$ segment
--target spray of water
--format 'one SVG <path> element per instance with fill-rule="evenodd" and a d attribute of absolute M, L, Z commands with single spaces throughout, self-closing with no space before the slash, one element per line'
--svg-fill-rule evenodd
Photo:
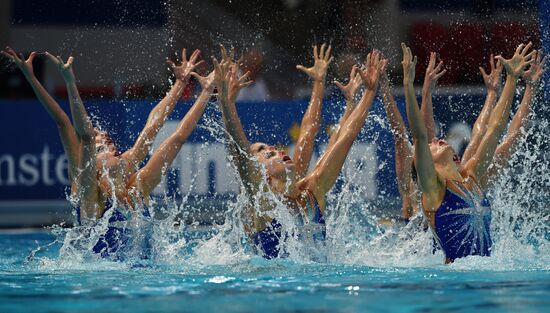
<path fill-rule="evenodd" d="M 124 262 L 102 258 L 91 249 L 108 229 L 113 210 L 109 210 L 102 218 L 93 223 L 67 228 L 57 225 L 51 229 L 61 247 L 56 258 L 40 257 L 38 252 L 49 247 L 42 247 L 32 253 L 30 259 L 38 259 L 43 268 L 99 269 L 126 268 L 139 264 L 169 265 L 181 268 L 200 268 L 204 266 L 232 266 L 243 271 L 250 271 L 257 266 L 279 265 L 278 261 L 264 261 L 254 253 L 254 248 L 248 241 L 242 224 L 251 200 L 242 191 L 234 200 L 226 202 L 223 222 L 206 229 L 196 221 L 189 221 L 189 194 L 180 194 L 181 201 L 166 193 L 152 200 L 152 218 L 144 219 L 134 212 L 126 212 L 128 219 L 123 225 L 133 231 L 135 245 L 128 252 Z M 433 238 L 420 213 L 407 224 L 379 222 L 387 216 L 371 202 L 364 202 L 365 186 L 357 185 L 358 177 L 350 175 L 341 178 L 341 187 L 327 195 L 327 239 L 324 247 L 313 246 L 298 239 L 300 227 L 286 206 L 274 194 L 262 195 L 274 204 L 274 209 L 268 213 L 283 224 L 281 252 L 291 261 L 300 263 L 317 262 L 340 264 L 360 264 L 379 267 L 424 267 L 442 264 L 443 255 L 439 250 L 434 253 Z M 493 211 L 492 234 L 494 244 L 491 258 L 471 257 L 457 260 L 451 267 L 460 270 L 495 269 L 549 268 L 550 261 L 549 244 L 549 212 L 547 202 L 550 196 L 549 154 L 550 136 L 547 132 L 549 121 L 543 114 L 531 117 L 533 122 L 507 168 L 503 171 L 490 190 Z M 130 65 L 103 63 L 104 68 L 113 68 L 120 84 L 132 83 L 146 76 L 161 76 L 158 68 L 134 68 Z M 160 30 L 166 44 L 154 52 L 128 47 L 124 49 L 128 59 L 132 59 L 132 53 L 145 54 L 152 59 L 156 54 L 165 55 L 167 50 L 175 51 L 176 26 Z M 200 127 L 209 131 L 212 137 L 224 143 L 226 136 L 220 123 L 219 113 L 208 109 Z M 79 29 L 74 37 L 60 43 L 60 55 L 84 49 L 80 46 L 88 40 L 87 29 Z M 111 55 L 101 55 L 96 50 L 94 55 L 78 55 L 79 62 L 94 64 L 99 57 L 106 63 Z M 143 259 L 140 237 L 150 237 L 150 253 Z M 384 129 L 389 129 L 385 121 L 378 116 L 370 115 L 368 124 L 373 123 Z M 209 34 L 213 37 L 231 47 L 230 40 L 222 34 Z M 139 37 L 146 30 L 136 28 L 126 30 L 130 36 Z M 366 156 L 359 163 L 367 164 L 375 161 Z M 255 42 L 263 41 L 261 33 L 255 33 Z M 273 70 L 284 72 L 283 65 L 275 65 Z M 538 111 L 549 111 L 543 101 L 538 101 L 543 107 Z M 110 47 L 107 39 L 95 39 Z M 107 79 L 99 76 L 97 81 L 106 83 Z M 119 52 L 118 46 L 109 50 Z M 360 164 L 347 164 L 347 166 L 363 166 Z M 98 26 L 91 26 L 89 30 L 96 30 Z M 360 171 L 346 171 L 357 175 Z M 196 175 L 189 183 L 195 184 Z M 393 165 L 381 163 L 381 167 Z M 205 157 L 198 152 L 197 158 Z M 351 32 L 364 31 L 357 28 Z M 379 25 L 369 22 L 364 25 Z M 168 11 L 171 2 L 166 3 Z M 110 188 L 115 189 L 113 181 Z"/>
<path fill-rule="evenodd" d="M 188 207 L 184 204 L 189 195 L 182 195 L 183 203 L 166 194 L 153 200 L 153 206 L 157 209 L 150 220 L 144 220 L 131 213 L 125 226 L 134 230 L 136 237 L 149 236 L 151 245 L 150 253 L 145 261 L 139 243 L 127 253 L 125 262 L 103 259 L 91 249 L 108 227 L 108 220 L 113 212 L 107 211 L 104 217 L 95 223 L 71 228 L 54 227 L 52 230 L 62 245 L 57 260 L 44 258 L 40 259 L 44 266 L 79 268 L 121 268 L 144 264 L 166 265 L 181 267 L 201 268 L 207 266 L 230 266 L 235 269 L 248 271 L 264 262 L 254 252 L 254 247 L 248 242 L 243 223 L 251 199 L 246 194 L 240 193 L 234 201 L 228 202 L 223 223 L 212 227 L 206 231 L 191 233 L 199 227 L 198 223 L 186 223 Z M 381 213 L 374 205 L 363 200 L 364 187 L 354 183 L 358 178 L 353 176 L 342 177 L 342 188 L 327 195 L 327 240 L 324 246 L 315 246 L 298 238 L 300 228 L 294 216 L 280 199 L 271 194 L 264 194 L 274 205 L 274 209 L 268 213 L 283 224 L 280 252 L 290 261 L 300 263 L 317 262 L 339 264 L 358 264 L 379 267 L 413 267 L 442 266 L 443 254 L 439 251 L 434 251 L 433 238 L 420 213 L 407 224 L 379 222 L 388 215 Z M 534 116 L 530 127 L 524 131 L 524 136 L 508 167 L 502 170 L 489 192 L 493 205 L 492 235 L 494 243 L 491 257 L 470 257 L 457 260 L 448 268 L 459 270 L 494 270 L 547 269 L 550 259 L 548 247 L 548 235 L 549 217 L 546 203 L 550 183 L 548 154 L 544 150 L 550 142 L 547 132 L 549 121 L 544 115 Z M 201 127 L 210 131 L 214 138 L 224 141 L 223 127 L 213 113 Z M 388 126 L 379 116 L 373 115 L 368 120 L 387 130 Z M 374 162 L 366 157 L 361 162 Z"/>

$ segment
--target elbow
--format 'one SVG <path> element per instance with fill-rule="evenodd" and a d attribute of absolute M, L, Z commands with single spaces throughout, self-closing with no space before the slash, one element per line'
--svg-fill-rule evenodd
<path fill-rule="evenodd" d="M 86 127 L 83 129 L 76 129 L 77 135 L 82 142 L 86 143 L 90 143 L 95 141 L 95 138 L 96 134 L 95 130 L 90 124 L 90 127 Z"/>
<path fill-rule="evenodd" d="M 62 116 L 55 120 L 55 121 L 57 125 L 58 129 L 67 129 L 72 126 L 71 122 L 67 116 L 65 115 L 66 116 Z"/>
<path fill-rule="evenodd" d="M 414 138 L 416 141 L 423 142 L 428 142 L 428 137 L 426 129 L 422 130 L 417 129 L 413 131 Z"/>
<path fill-rule="evenodd" d="M 310 122 L 306 121 L 303 123 L 305 127 L 301 127 L 303 128 L 299 131 L 303 134 L 307 134 L 312 133 L 314 134 L 317 133 L 318 130 L 320 126 L 320 123 L 316 122 Z"/>
<path fill-rule="evenodd" d="M 88 143 L 95 142 L 95 136 L 94 132 L 90 132 L 86 131 L 84 132 L 78 133 L 78 136 L 80 140 L 84 143 Z"/>

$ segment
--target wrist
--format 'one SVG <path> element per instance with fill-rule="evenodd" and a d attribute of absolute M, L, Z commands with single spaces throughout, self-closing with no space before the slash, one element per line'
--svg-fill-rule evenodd
<path fill-rule="evenodd" d="M 519 78 L 519 75 L 509 74 L 507 74 L 506 79 L 505 85 L 508 84 L 516 84 Z"/>
<path fill-rule="evenodd" d="M 507 80 L 512 79 L 515 81 L 517 81 L 518 80 L 520 75 L 515 73 L 510 73 L 508 74 L 507 75 Z"/>
<path fill-rule="evenodd" d="M 176 77 L 175 82 L 176 83 L 185 83 L 189 80 L 189 76 L 184 76 L 182 77 Z"/>
<path fill-rule="evenodd" d="M 403 80 L 403 84 L 406 86 L 413 85 L 414 82 L 415 81 L 407 78 L 404 78 Z"/>
<path fill-rule="evenodd" d="M 323 77 L 318 77 L 313 79 L 313 83 L 314 85 L 319 84 L 324 84 L 325 79 L 325 75 L 321 76 Z"/>
<path fill-rule="evenodd" d="M 368 85 L 370 86 L 365 85 L 365 90 L 370 92 L 374 92 L 377 88 L 378 86 L 378 82 L 377 82 L 372 85 Z"/>
<path fill-rule="evenodd" d="M 315 80 L 313 83 L 312 90 L 313 88 L 312 92 L 321 91 L 324 89 L 324 81 L 319 81 Z"/>
<path fill-rule="evenodd" d="M 33 72 L 22 71 L 22 72 L 24 76 L 27 80 L 32 80 L 36 79 L 36 77 Z"/>
<path fill-rule="evenodd" d="M 526 80 L 525 79 L 525 84 L 527 88 L 531 88 L 531 89 L 536 87 L 538 85 L 538 81 Z"/>
<path fill-rule="evenodd" d="M 422 92 L 422 97 L 425 98 L 430 96 L 431 94 L 431 89 L 427 87 L 423 87 Z"/>

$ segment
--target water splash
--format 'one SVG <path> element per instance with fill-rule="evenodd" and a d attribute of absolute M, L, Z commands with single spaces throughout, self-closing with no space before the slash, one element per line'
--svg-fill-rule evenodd
<path fill-rule="evenodd" d="M 277 261 L 265 261 L 254 253 L 254 248 L 248 241 L 243 225 L 243 217 L 247 212 L 249 198 L 242 192 L 232 201 L 226 202 L 223 223 L 208 228 L 197 221 L 189 221 L 189 207 L 186 203 L 189 195 L 181 195 L 183 199 L 181 203 L 167 194 L 154 199 L 155 212 L 151 221 L 151 254 L 145 262 L 136 250 L 123 262 L 113 262 L 103 259 L 90 250 L 108 227 L 109 212 L 94 224 L 70 228 L 54 227 L 52 231 L 61 245 L 57 259 L 38 257 L 43 267 L 81 269 L 107 269 L 126 268 L 145 263 L 149 266 L 167 266 L 186 269 L 190 271 L 221 266 L 230 267 L 236 271 L 251 271 L 259 266 L 279 266 Z M 434 250 L 434 239 L 420 213 L 407 224 L 401 224 L 391 220 L 392 215 L 376 207 L 376 202 L 364 202 L 365 186 L 357 185 L 358 177 L 351 175 L 341 177 L 341 187 L 336 188 L 327 195 L 327 235 L 326 246 L 321 248 L 309 246 L 298 239 L 299 225 L 287 207 L 274 194 L 265 195 L 274 205 L 274 209 L 268 213 L 283 224 L 283 234 L 281 250 L 287 257 L 287 262 L 302 264 L 317 262 L 333 264 L 364 265 L 386 268 L 401 267 L 443 267 L 443 252 Z M 511 161 L 511 165 L 502 172 L 489 191 L 492 202 L 492 226 L 493 248 L 491 257 L 469 257 L 457 260 L 447 269 L 460 271 L 483 270 L 512 270 L 549 269 L 550 257 L 548 241 L 549 214 L 547 203 L 550 188 L 550 168 L 549 155 L 545 152 L 550 142 L 550 135 L 545 131 L 549 126 L 548 118 L 545 114 L 532 115 L 532 122 Z M 226 138 L 219 117 L 219 112 L 206 112 L 204 125 L 199 126 L 211 132 L 211 137 L 224 143 Z M 387 122 L 376 115 L 371 115 L 367 124 L 388 129 Z M 128 220 L 128 227 L 140 229 L 141 219 Z M 359 163 L 366 164 L 375 161 L 365 155 Z M 547 106 L 540 101 L 541 110 L 547 110 Z M 358 171 L 348 171 L 357 175 Z M 347 166 L 363 166 L 356 164 Z"/>

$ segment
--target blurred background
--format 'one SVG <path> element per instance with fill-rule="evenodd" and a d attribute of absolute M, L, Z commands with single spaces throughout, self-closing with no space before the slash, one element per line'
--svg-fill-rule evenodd
<path fill-rule="evenodd" d="M 298 64 L 312 65 L 312 44 L 332 43 L 335 59 L 327 78 L 327 98 L 337 102 L 337 93 L 332 86 L 332 80 L 346 81 L 352 65 L 363 60 L 372 48 L 380 49 L 390 60 L 390 75 L 398 101 L 401 106 L 400 42 L 407 42 L 419 59 L 416 75 L 417 83 L 422 83 L 430 51 L 436 51 L 445 64 L 448 73 L 441 79 L 435 103 L 447 103 L 452 96 L 458 107 L 435 107 L 440 127 L 447 131 L 457 123 L 470 125 L 481 108 L 485 91 L 478 67 L 487 67 L 490 53 L 510 56 L 519 43 L 533 41 L 535 49 L 548 44 L 548 27 L 549 5 L 547 0 L 459 0 L 451 1 L 429 0 L 271 0 L 208 0 L 192 1 L 176 0 L 154 1 L 134 0 L 96 1 L 52 0 L 1 0 L 0 5 L 0 47 L 9 46 L 26 55 L 32 51 L 48 51 L 65 59 L 71 55 L 75 57 L 75 70 L 81 95 L 97 112 L 98 118 L 107 119 L 122 146 L 129 146 L 152 105 L 164 95 L 170 84 L 171 73 L 165 63 L 166 57 L 177 60 L 183 47 L 190 51 L 198 47 L 207 63 L 199 71 L 204 74 L 211 69 L 210 57 L 218 55 L 218 44 L 235 47 L 244 57 L 244 68 L 251 71 L 255 84 L 242 92 L 238 103 L 254 103 L 255 107 L 244 108 L 243 121 L 262 133 L 261 114 L 278 114 L 268 110 L 294 103 L 295 116 L 282 119 L 279 124 L 285 136 L 276 139 L 287 146 L 292 144 L 292 128 L 301 118 L 310 93 L 310 81 L 294 67 Z M 0 130 L 3 143 L 0 149 L 0 227 L 38 226 L 70 220 L 70 207 L 66 199 L 66 164 L 55 128 L 19 71 L 3 58 L 0 62 Z M 66 90 L 60 74 L 42 56 L 34 62 L 35 72 L 46 88 L 66 109 Z M 385 178 L 393 184 L 392 169 L 388 167 L 387 172 L 370 174 L 375 185 L 367 197 L 397 198 L 395 188 L 379 188 Z M 214 194 L 235 192 L 237 188 L 220 191 L 214 181 L 219 170 L 207 162 L 204 169 L 192 166 L 194 172 L 207 172 L 204 195 L 210 199 Z M 392 152 L 377 152 L 376 164 L 393 164 Z M 187 103 L 195 96 L 198 84 L 191 81 L 181 101 Z M 327 125 L 338 119 L 338 113 L 325 112 Z M 224 162 L 224 153 L 208 151 L 208 155 L 218 154 L 212 162 Z M 203 139 L 196 137 L 189 140 L 198 145 Z M 176 182 L 176 189 L 184 184 Z"/>

